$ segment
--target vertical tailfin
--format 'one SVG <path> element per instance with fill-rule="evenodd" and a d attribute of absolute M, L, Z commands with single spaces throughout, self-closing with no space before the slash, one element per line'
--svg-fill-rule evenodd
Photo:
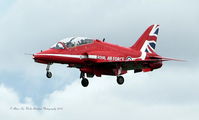
<path fill-rule="evenodd" d="M 155 52 L 155 48 L 158 34 L 159 30 L 159 25 L 154 24 L 154 25 L 149 26 L 146 30 L 136 42 L 131 48 L 130 46 L 130 48 L 143 52 L 153 53 Z"/>

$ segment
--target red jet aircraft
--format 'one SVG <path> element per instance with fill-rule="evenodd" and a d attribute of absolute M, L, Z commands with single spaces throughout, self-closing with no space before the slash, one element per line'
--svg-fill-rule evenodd
<path fill-rule="evenodd" d="M 93 77 L 95 74 L 97 77 L 101 77 L 101 75 L 108 75 L 117 76 L 117 83 L 120 85 L 124 83 L 124 78 L 120 75 L 126 74 L 128 70 L 134 70 L 134 73 L 141 72 L 147 72 L 152 71 L 156 69 L 161 68 L 163 61 L 176 60 L 174 59 L 162 57 L 155 53 L 155 48 L 158 34 L 159 30 L 159 25 L 150 25 L 133 46 L 129 47 L 124 47 L 108 43 L 97 39 L 93 39 L 82 37 L 76 37 L 66 38 L 60 41 L 54 45 L 49 49 L 32 55 L 35 62 L 47 64 L 46 72 L 47 70 L 46 76 L 51 79 L 52 74 L 49 70 L 50 66 L 54 63 L 68 64 L 68 67 L 74 67 L 80 69 L 81 73 L 80 72 L 81 83 L 83 87 L 87 87 L 89 83 L 88 79 L 85 77 Z"/>

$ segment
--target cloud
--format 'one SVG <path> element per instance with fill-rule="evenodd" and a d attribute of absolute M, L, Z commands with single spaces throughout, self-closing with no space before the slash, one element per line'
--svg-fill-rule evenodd
<path fill-rule="evenodd" d="M 46 119 L 51 120 L 56 116 L 57 119 L 76 119 L 74 120 L 83 119 L 94 119 L 98 120 L 103 119 L 117 119 L 115 120 L 124 119 L 136 119 L 140 120 L 147 119 L 151 119 L 155 120 L 162 119 L 164 120 L 171 119 L 171 120 L 180 119 L 184 120 L 189 119 L 196 120 L 198 117 L 199 97 L 197 97 L 198 93 L 198 81 L 194 77 L 199 71 L 195 71 L 190 75 L 186 77 L 190 79 L 185 80 L 177 79 L 181 77 L 178 72 L 174 72 L 173 75 L 171 70 L 167 68 L 164 68 L 164 72 L 165 76 L 160 75 L 161 71 L 154 71 L 154 73 L 150 73 L 146 74 L 142 73 L 132 75 L 132 71 L 131 73 L 124 76 L 126 79 L 125 84 L 121 86 L 117 85 L 114 77 L 110 77 L 106 76 L 101 78 L 95 78 L 90 81 L 90 85 L 86 88 L 81 87 L 80 81 L 76 81 L 69 85 L 65 86 L 63 90 L 57 90 L 45 97 L 42 103 L 41 107 L 35 106 L 30 97 L 25 99 L 27 100 L 23 103 L 19 102 L 19 97 L 16 92 L 9 88 L 1 84 L 0 89 L 1 100 L 0 105 L 2 106 L 0 110 L 0 115 L 7 120 L 14 119 Z M 26 110 L 27 107 L 29 108 L 47 108 L 51 110 Z M 174 71 L 181 71 L 186 72 L 186 70 L 179 68 L 175 68 Z M 14 110 L 13 111 L 14 107 L 21 108 L 23 107 L 25 110 Z M 52 110 L 55 108 L 62 108 L 59 110 Z M 166 77 L 168 79 L 162 79 Z"/>

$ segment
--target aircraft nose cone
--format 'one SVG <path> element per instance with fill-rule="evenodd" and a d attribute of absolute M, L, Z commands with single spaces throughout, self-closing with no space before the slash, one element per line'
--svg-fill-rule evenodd
<path fill-rule="evenodd" d="M 46 57 L 47 56 L 43 56 L 37 53 L 36 54 L 32 54 L 34 55 L 32 56 L 35 62 L 46 64 L 48 63 L 48 61 Z"/>
<path fill-rule="evenodd" d="M 33 54 L 32 57 L 35 61 L 40 58 L 39 57 L 37 54 Z"/>
<path fill-rule="evenodd" d="M 34 55 L 33 53 L 32 58 L 35 59 L 35 54 Z"/>

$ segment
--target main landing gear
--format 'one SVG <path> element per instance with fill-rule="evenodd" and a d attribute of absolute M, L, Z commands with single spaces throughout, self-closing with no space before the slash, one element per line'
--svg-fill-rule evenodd
<path fill-rule="evenodd" d="M 47 73 L 46 74 L 47 78 L 51 78 L 52 77 L 52 73 L 49 71 L 50 67 L 51 64 L 48 64 L 46 69 Z"/>
<path fill-rule="evenodd" d="M 87 87 L 89 83 L 88 79 L 85 78 L 85 73 L 83 72 L 81 72 L 80 77 L 82 79 L 81 83 L 83 87 Z"/>
<path fill-rule="evenodd" d="M 88 78 L 87 80 L 85 77 L 85 73 L 83 72 L 81 72 L 80 76 L 81 80 L 82 78 L 81 83 L 83 87 L 87 87 L 89 84 Z"/>
<path fill-rule="evenodd" d="M 117 82 L 120 86 L 121 85 L 124 83 L 124 78 L 121 76 L 117 76 Z"/>
<path fill-rule="evenodd" d="M 85 78 L 85 73 L 83 72 L 81 72 L 80 76 L 81 80 L 82 78 L 81 83 L 83 87 L 87 87 L 89 84 L 89 82 L 87 78 Z M 117 79 L 116 80 L 119 85 L 122 85 L 124 82 L 124 78 L 121 76 L 117 76 Z"/>

